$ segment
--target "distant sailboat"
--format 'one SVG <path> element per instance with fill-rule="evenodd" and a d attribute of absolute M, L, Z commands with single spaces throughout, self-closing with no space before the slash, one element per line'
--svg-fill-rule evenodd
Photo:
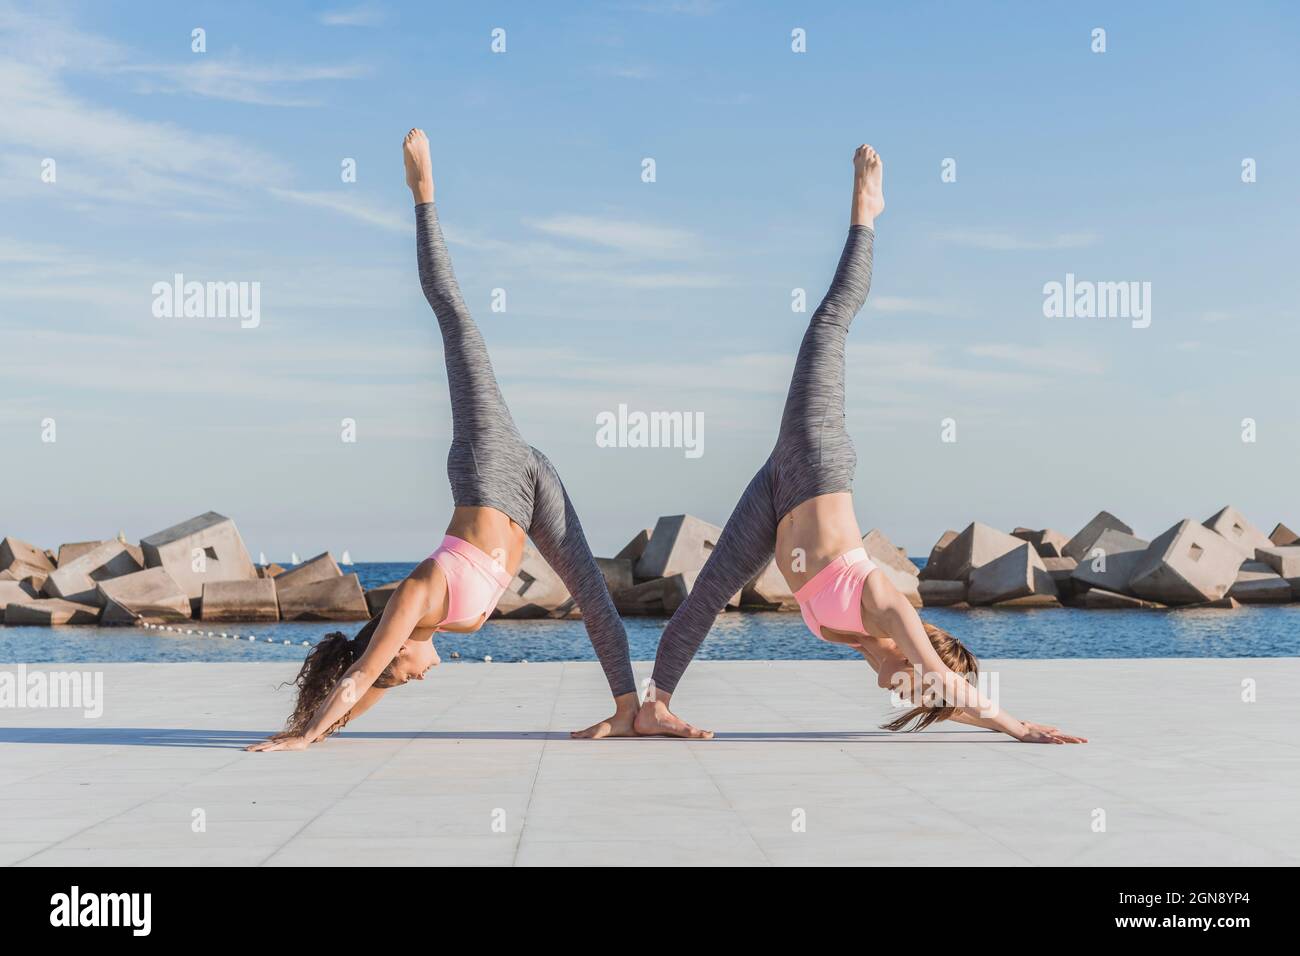
<path fill-rule="evenodd" d="M 296 565 L 300 563 L 300 559 L 296 552 L 291 552 L 291 564 Z"/>
<path fill-rule="evenodd" d="M 264 552 L 259 552 L 259 564 L 264 567 L 268 565 L 268 561 Z"/>
<path fill-rule="evenodd" d="M 345 549 L 341 557 L 340 562 L 341 565 L 348 566 L 353 565 L 353 561 L 348 550 Z"/>

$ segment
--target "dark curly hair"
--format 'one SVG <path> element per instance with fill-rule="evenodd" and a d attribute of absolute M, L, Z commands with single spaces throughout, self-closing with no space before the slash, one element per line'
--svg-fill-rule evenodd
<path fill-rule="evenodd" d="M 363 655 L 381 620 L 382 614 L 374 616 L 351 640 L 342 632 L 330 632 L 309 651 L 298 674 L 292 683 L 297 689 L 296 705 L 279 737 L 302 736 L 318 710 L 353 664 Z M 398 686 L 401 682 L 394 675 L 395 658 L 377 678 L 373 686 L 383 688 Z M 326 737 L 335 733 L 348 723 L 351 716 L 350 710 L 320 736 Z"/>

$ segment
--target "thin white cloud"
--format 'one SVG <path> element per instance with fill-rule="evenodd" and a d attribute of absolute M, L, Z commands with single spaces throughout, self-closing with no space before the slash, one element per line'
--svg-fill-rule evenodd
<path fill-rule="evenodd" d="M 644 0 L 644 2 L 631 3 L 626 6 L 639 12 L 658 15 L 675 15 L 700 17 L 712 15 L 719 10 L 719 4 L 713 0 Z"/>
<path fill-rule="evenodd" d="M 953 229 L 936 233 L 935 238 L 943 242 L 974 248 L 995 251 L 1036 251 L 1079 248 L 1095 245 L 1100 241 L 1100 237 L 1092 233 L 1062 233 L 1046 237 L 1028 238 L 1001 231 L 966 229 Z"/>
<path fill-rule="evenodd" d="M 528 225 L 550 236 L 602 246 L 630 255 L 659 258 L 688 258 L 702 251 L 697 237 L 685 230 L 629 221 L 578 215 L 560 215 L 541 220 L 527 221 Z"/>
<path fill-rule="evenodd" d="M 187 198 L 231 199 L 230 188 L 262 185 L 290 175 L 287 165 L 235 138 L 189 131 L 170 123 L 137 119 L 115 110 L 96 106 L 67 91 L 54 77 L 33 66 L 0 59 L 0 87 L 6 90 L 7 105 L 0 112 L 0 142 L 12 155 L 6 166 L 12 167 L 14 152 L 33 149 L 23 181 L 58 197 L 67 193 L 89 195 L 102 200 L 127 199 L 148 204 L 174 203 Z M 57 177 L 54 184 L 40 183 L 40 162 L 45 156 L 56 160 Z"/>
<path fill-rule="evenodd" d="M 319 22 L 325 26 L 338 27 L 376 26 L 385 20 L 385 12 L 376 6 L 367 4 L 347 9 L 341 9 L 323 12 L 319 18 Z"/>
<path fill-rule="evenodd" d="M 887 313 L 902 313 L 945 314 L 953 311 L 952 305 L 938 300 L 910 297 L 879 295 L 874 295 L 868 299 L 867 305 L 871 310 Z"/>
<path fill-rule="evenodd" d="M 884 341 L 865 344 L 849 344 L 847 354 L 850 362 L 849 381 L 859 379 L 871 382 L 873 387 L 905 390 L 921 401 L 934 391 L 955 394 L 991 395 L 1032 391 L 1049 387 L 1053 382 L 1053 375 L 1046 371 L 1011 371 L 1004 369 L 989 370 L 972 368 L 950 349 L 927 342 Z"/>
<path fill-rule="evenodd" d="M 29 265 L 56 265 L 63 261 L 66 254 L 65 251 L 56 246 L 36 244 L 0 236 L 0 265 L 14 264 Z"/>
<path fill-rule="evenodd" d="M 1091 375 L 1103 374 L 1106 366 L 1098 357 L 1075 346 L 1067 347 L 1029 346 L 1010 344 L 985 344 L 968 347 L 967 352 L 974 357 L 991 359 L 1039 370 L 1067 371 Z"/>
<path fill-rule="evenodd" d="M 185 59 L 172 63 L 142 63 L 131 52 L 116 42 L 81 31 L 74 22 L 61 14 L 37 13 L 6 4 L 0 5 L 0 57 L 39 68 L 46 77 L 62 72 L 77 72 L 136 77 L 136 93 L 179 93 L 250 104 L 278 106 L 317 106 L 320 101 L 293 91 L 308 84 L 361 78 L 369 71 L 356 64 L 316 64 L 250 63 L 238 57 L 215 53 L 187 54 Z"/>
<path fill-rule="evenodd" d="M 393 210 L 374 206 L 359 197 L 339 192 L 311 192 L 270 187 L 269 192 L 278 198 L 293 202 L 327 209 L 363 222 L 396 232 L 413 232 L 413 221 L 409 215 L 400 214 Z"/>
<path fill-rule="evenodd" d="M 619 64 L 617 65 L 605 65 L 596 67 L 595 72 L 601 75 L 614 77 L 614 78 L 640 81 L 654 79 L 658 73 L 653 67 L 642 64 Z"/>
<path fill-rule="evenodd" d="M 125 65 L 118 67 L 114 72 L 137 76 L 136 93 L 183 94 L 254 105 L 285 107 L 314 107 L 322 105 L 322 99 L 289 92 L 306 84 L 356 79 L 367 75 L 368 69 L 358 65 L 267 65 L 249 64 L 237 59 L 215 59 L 206 54 L 194 57 L 193 62 L 179 64 Z"/>
<path fill-rule="evenodd" d="M 733 276 L 706 270 L 673 268 L 647 269 L 647 262 L 695 261 L 706 255 L 708 246 L 697 235 L 686 230 L 606 217 L 564 214 L 537 220 L 525 220 L 523 225 L 548 237 L 544 240 L 506 240 L 461 232 L 453 227 L 446 230 L 449 243 L 489 257 L 494 273 L 518 276 L 528 276 L 571 287 L 600 286 L 641 290 L 700 289 L 728 287 L 737 283 Z"/>
<path fill-rule="evenodd" d="M 292 169 L 279 159 L 233 136 L 191 131 L 173 123 L 142 119 L 96 104 L 70 91 L 61 79 L 61 71 L 69 68 L 144 76 L 204 95 L 250 102 L 273 102 L 264 90 L 282 83 L 307 83 L 360 75 L 354 67 L 307 67 L 253 66 L 200 60 L 184 69 L 127 65 L 122 51 L 56 20 L 15 13 L 12 7 L 0 7 L 0 85 L 7 97 L 0 115 L 0 195 L 41 196 L 76 203 L 119 203 L 149 207 L 164 215 L 198 219 L 231 216 L 255 209 L 256 195 L 265 191 L 285 200 L 326 208 L 359 221 L 393 231 L 409 225 L 390 210 L 369 206 L 363 198 L 282 188 L 293 180 Z M 54 160 L 55 181 L 42 181 L 42 162 Z"/>
<path fill-rule="evenodd" d="M 656 289 L 704 289 L 729 287 L 736 284 L 737 279 L 723 274 L 692 272 L 636 272 L 605 270 L 587 270 L 557 273 L 552 277 L 558 282 L 585 285 L 604 285 L 643 290 Z"/>

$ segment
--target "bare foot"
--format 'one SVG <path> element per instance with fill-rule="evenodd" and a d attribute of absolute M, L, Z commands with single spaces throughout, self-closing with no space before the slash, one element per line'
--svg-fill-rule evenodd
<path fill-rule="evenodd" d="M 621 737 L 636 736 L 633 725 L 638 706 L 638 699 L 635 691 L 615 696 L 615 712 L 613 716 L 581 731 L 571 732 L 570 737 L 574 739 L 599 739 L 607 737 Z"/>
<path fill-rule="evenodd" d="M 635 713 L 617 712 L 611 717 L 581 731 L 574 731 L 569 734 L 572 739 L 600 739 L 608 737 L 628 737 L 637 735 L 634 727 Z"/>
<path fill-rule="evenodd" d="M 855 173 L 852 224 L 871 226 L 884 209 L 883 188 L 883 163 L 878 153 L 869 145 L 863 144 L 854 153 L 854 165 Z"/>
<path fill-rule="evenodd" d="M 416 205 L 434 201 L 434 189 L 428 141 L 424 131 L 414 127 L 406 135 L 403 142 L 403 153 L 407 184 L 411 191 Z"/>
<path fill-rule="evenodd" d="M 673 714 L 663 701 L 648 700 L 640 707 L 635 719 L 634 727 L 637 734 L 645 736 L 665 736 L 695 739 L 712 739 L 714 735 L 712 731 L 703 730 L 690 725 Z"/>

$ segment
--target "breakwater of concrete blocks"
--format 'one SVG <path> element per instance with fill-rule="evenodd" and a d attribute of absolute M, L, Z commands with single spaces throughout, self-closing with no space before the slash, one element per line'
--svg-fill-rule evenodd
<path fill-rule="evenodd" d="M 863 536 L 862 545 L 879 569 L 915 607 L 1078 608 L 1095 609 L 1210 607 L 1231 609 L 1246 604 L 1300 601 L 1300 537 L 1280 523 L 1267 535 L 1230 505 L 1200 523 L 1188 518 L 1148 540 L 1105 510 L 1070 537 L 1052 529 L 1016 528 L 1008 533 L 978 522 L 943 533 L 920 568 L 878 528 Z M 254 564 L 232 519 L 210 511 L 133 543 L 119 539 L 68 543 L 49 551 L 9 536 L 0 541 L 0 619 L 7 625 L 169 625 L 191 620 L 219 623 L 254 623 L 284 621 L 363 621 L 382 611 L 400 581 L 366 589 L 327 552 L 289 567 Z M 641 529 L 615 557 L 597 559 L 617 609 L 624 615 L 670 616 L 688 595 L 722 531 L 705 521 L 686 514 L 660 517 L 653 527 Z M 578 617 L 580 612 L 561 580 L 529 544 L 517 573 L 492 616 L 507 619 Z M 795 599 L 774 561 L 728 600 L 728 611 L 796 611 Z"/>

